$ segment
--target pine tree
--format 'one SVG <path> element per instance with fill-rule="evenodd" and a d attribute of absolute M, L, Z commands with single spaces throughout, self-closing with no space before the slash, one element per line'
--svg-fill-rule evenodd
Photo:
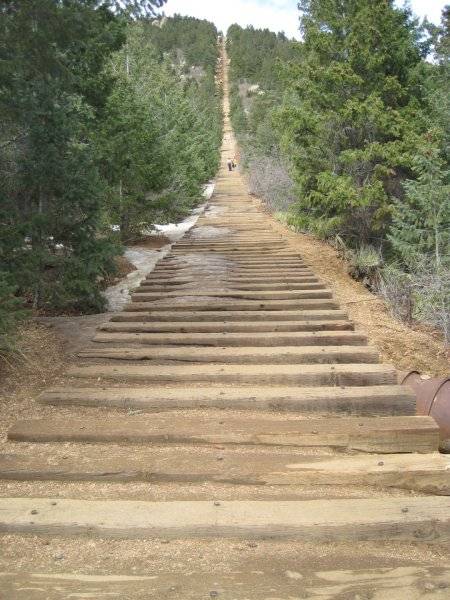
<path fill-rule="evenodd" d="M 413 167 L 415 178 L 404 182 L 405 196 L 396 201 L 393 223 L 389 237 L 395 254 L 401 259 L 404 267 L 412 273 L 425 270 L 436 273 L 450 267 L 450 126 L 448 118 L 449 106 L 450 33 L 449 26 L 450 10 L 448 6 L 443 12 L 441 27 L 433 28 L 434 63 L 427 65 L 424 81 L 426 92 L 428 127 L 414 161 Z"/>
<path fill-rule="evenodd" d="M 61 4 L 49 0 L 20 2 L 8 2 L 1 15 L 1 83 L 0 104 L 4 118 L 5 128 L 16 135 L 8 149 L 9 155 L 3 164 L 8 167 L 6 177 L 0 182 L 2 197 L 0 208 L 1 238 L 7 241 L 1 244 L 2 263 L 12 276 L 20 294 L 31 294 L 34 307 L 96 310 L 104 306 L 98 287 L 98 278 L 111 267 L 114 250 L 108 240 L 100 234 L 104 186 L 97 170 L 93 139 L 96 115 L 101 111 L 112 81 L 102 75 L 105 58 L 121 43 L 120 23 L 105 9 L 94 10 L 92 2 L 68 2 Z"/>
<path fill-rule="evenodd" d="M 221 118 L 218 100 L 215 95 L 213 64 L 210 55 L 212 51 L 217 59 L 217 44 L 214 25 L 195 19 L 177 17 L 165 21 L 161 28 L 151 24 L 138 22 L 128 25 L 126 45 L 111 59 L 110 71 L 115 79 L 115 86 L 107 104 L 106 115 L 99 143 L 99 151 L 102 156 L 102 172 L 110 187 L 110 217 L 114 223 L 120 223 L 122 239 L 137 238 L 145 227 L 184 215 L 200 197 L 202 184 L 215 174 L 218 165 L 221 134 Z M 191 63 L 184 60 L 191 54 L 187 50 L 197 49 L 188 60 L 196 60 L 198 48 L 202 48 L 207 43 L 209 50 L 204 60 L 204 71 L 198 76 L 190 76 Z"/>
<path fill-rule="evenodd" d="M 85 311 L 101 310 L 104 304 L 99 283 L 114 267 L 114 256 L 119 252 L 110 230 L 110 223 L 121 222 L 123 231 L 140 230 L 140 225 L 181 215 L 200 197 L 201 184 L 214 174 L 218 164 L 221 132 L 219 98 L 215 95 L 214 78 L 217 55 L 217 32 L 213 24 L 195 19 L 169 19 L 167 29 L 140 17 L 154 17 L 165 0 L 5 0 L 0 7 L 0 112 L 0 263 L 2 268 L 0 317 L 3 329 L 13 323 L 17 294 L 38 310 Z M 183 54 L 183 69 L 172 59 Z"/>
<path fill-rule="evenodd" d="M 412 164 L 424 125 L 422 92 L 416 82 L 421 67 L 422 48 L 418 39 L 418 32 L 408 10 L 394 8 L 391 0 L 303 0 L 300 4 L 302 14 L 301 21 L 304 43 L 299 53 L 299 60 L 292 64 L 289 73 L 291 84 L 278 120 L 285 151 L 292 157 L 299 198 L 295 213 L 306 227 L 330 235 L 340 232 L 350 244 L 382 244 L 390 218 L 393 200 L 402 194 L 401 181 L 412 174 Z"/>
<path fill-rule="evenodd" d="M 407 269 L 413 272 L 422 268 L 436 272 L 446 266 L 450 268 L 450 172 L 445 166 L 436 147 L 429 145 L 414 160 L 415 172 L 418 177 L 414 180 L 407 180 L 404 184 L 406 196 L 395 203 L 395 212 L 389 238 L 396 254 L 401 258 L 402 262 Z"/>

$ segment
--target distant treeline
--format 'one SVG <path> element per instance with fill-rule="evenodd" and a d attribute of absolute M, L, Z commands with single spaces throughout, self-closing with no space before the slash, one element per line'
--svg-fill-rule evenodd
<path fill-rule="evenodd" d="M 397 315 L 407 321 L 420 320 L 439 327 L 450 340 L 450 209 L 449 160 L 450 156 L 449 97 L 449 6 L 444 10 L 440 27 L 417 23 L 408 8 L 396 8 L 390 0 L 366 0 L 336 3 L 323 0 L 302 0 L 299 5 L 302 42 L 290 42 L 280 35 L 232 26 L 227 33 L 233 80 L 233 116 L 252 186 L 289 225 L 300 231 L 310 232 L 335 244 L 350 261 L 352 273 L 386 296 Z"/>
<path fill-rule="evenodd" d="M 144 0 L 116 3 L 85 0 L 6 0 L 0 8 L 0 314 L 0 351 L 9 344 L 9 336 L 24 307 L 48 311 L 99 311 L 105 307 L 101 291 L 102 280 L 115 269 L 115 258 L 121 251 L 121 243 L 139 235 L 143 227 L 183 216 L 201 198 L 202 184 L 214 175 L 219 165 L 221 134 L 220 94 L 215 89 L 214 71 L 218 57 L 217 32 L 212 23 L 184 17 L 156 20 L 153 9 L 165 2 Z"/>

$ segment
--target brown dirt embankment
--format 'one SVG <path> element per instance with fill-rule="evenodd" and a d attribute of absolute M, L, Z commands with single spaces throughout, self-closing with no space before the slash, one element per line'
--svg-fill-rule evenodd
<path fill-rule="evenodd" d="M 410 370 L 414 369 L 432 376 L 444 376 L 450 373 L 449 357 L 442 338 L 437 332 L 421 327 L 410 327 L 396 319 L 383 299 L 367 290 L 363 284 L 354 280 L 348 273 L 348 266 L 344 260 L 338 256 L 336 250 L 325 242 L 306 234 L 294 232 L 283 224 L 273 219 L 273 227 L 279 232 L 286 235 L 315 273 L 328 283 L 338 301 L 358 327 L 366 332 L 370 342 L 378 347 L 382 361 L 392 363 L 398 370 Z"/>

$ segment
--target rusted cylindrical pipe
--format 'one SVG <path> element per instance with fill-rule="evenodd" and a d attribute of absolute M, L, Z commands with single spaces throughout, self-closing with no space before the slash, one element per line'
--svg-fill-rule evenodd
<path fill-rule="evenodd" d="M 434 378 L 422 375 L 417 371 L 410 371 L 409 373 L 400 373 L 400 383 L 410 386 L 415 392 L 417 397 L 416 410 L 417 414 L 431 416 L 435 419 L 440 429 L 440 434 L 441 440 L 450 439 L 450 377 Z"/>
<path fill-rule="evenodd" d="M 441 439 L 450 439 L 450 378 L 444 378 L 441 383 L 435 394 L 433 402 L 430 411 L 430 413 L 439 425 L 441 433 Z"/>

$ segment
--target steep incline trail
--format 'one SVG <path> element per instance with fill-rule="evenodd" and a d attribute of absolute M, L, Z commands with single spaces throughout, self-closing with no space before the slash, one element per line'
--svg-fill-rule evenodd
<path fill-rule="evenodd" d="M 6 553 L 17 558 L 17 565 L 1 562 L 0 599 L 103 598 L 284 600 L 302 598 L 444 598 L 450 591 L 450 572 L 445 558 L 450 537 L 450 460 L 438 453 L 438 430 L 432 418 L 415 416 L 415 395 L 397 384 L 395 368 L 379 363 L 377 351 L 341 310 L 328 289 L 277 230 L 257 199 L 250 196 L 241 173 L 228 171 L 226 161 L 236 150 L 229 119 L 228 79 L 224 69 L 224 137 L 221 166 L 214 195 L 195 226 L 148 275 L 125 308 L 102 327 L 59 387 L 46 390 L 39 398 L 43 419 L 17 421 L 9 433 L 8 452 L 0 456 L 0 523 Z"/>

